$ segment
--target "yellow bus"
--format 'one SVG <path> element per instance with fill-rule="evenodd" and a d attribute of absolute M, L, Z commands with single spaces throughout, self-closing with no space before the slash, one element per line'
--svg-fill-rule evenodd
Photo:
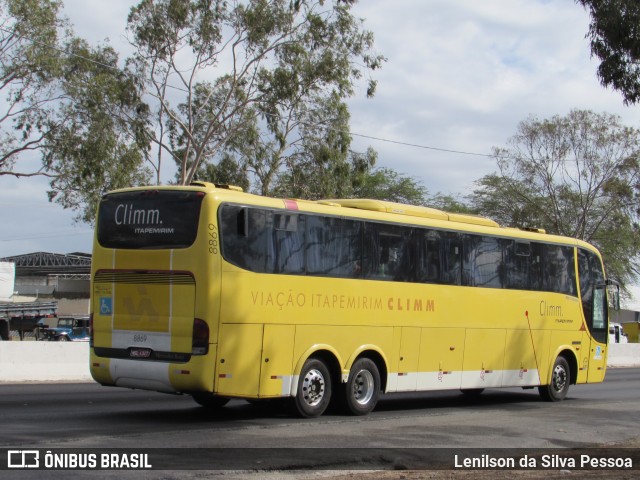
<path fill-rule="evenodd" d="M 254 400 L 289 397 L 302 417 L 321 416 L 331 400 L 357 416 L 372 412 L 381 393 L 456 389 L 472 395 L 493 387 L 537 387 L 545 400 L 562 401 L 571 384 L 603 382 L 607 358 L 608 316 L 606 281 L 601 257 L 595 247 L 575 239 L 503 227 L 486 218 L 448 213 L 433 209 L 372 200 L 305 201 L 269 198 L 243 193 L 239 188 L 197 182 L 189 186 L 143 187 L 120 190 L 103 195 L 98 211 L 92 263 L 92 329 L 90 367 L 93 378 L 104 385 L 189 394 L 201 405 L 217 409 L 231 398 Z"/>

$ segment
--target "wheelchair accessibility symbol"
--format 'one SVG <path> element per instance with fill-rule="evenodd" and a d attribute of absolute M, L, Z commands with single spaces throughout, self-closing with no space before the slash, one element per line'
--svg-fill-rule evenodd
<path fill-rule="evenodd" d="M 111 315 L 112 313 L 112 298 L 110 297 L 100 297 L 100 314 L 103 315 Z"/>

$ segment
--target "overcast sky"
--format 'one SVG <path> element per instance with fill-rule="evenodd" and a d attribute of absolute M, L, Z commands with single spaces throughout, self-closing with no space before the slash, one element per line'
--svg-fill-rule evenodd
<path fill-rule="evenodd" d="M 378 166 L 388 167 L 419 179 L 431 193 L 467 194 L 472 188 L 474 181 L 495 170 L 494 160 L 480 154 L 490 154 L 493 146 L 503 146 L 521 121 L 532 115 L 542 119 L 567 114 L 572 108 L 619 114 L 627 125 L 640 128 L 640 107 L 624 107 L 620 94 L 601 88 L 595 74 L 597 62 L 591 59 L 586 35 L 589 19 L 582 7 L 569 0 L 363 0 L 355 9 L 356 16 L 364 19 L 366 28 L 374 32 L 377 50 L 388 58 L 388 62 L 374 76 L 378 81 L 377 95 L 372 99 L 364 98 L 364 85 L 359 96 L 349 102 L 352 118 L 353 150 L 364 151 L 369 145 L 379 152 Z M 0 257 L 40 251 L 59 253 L 91 252 L 92 231 L 88 226 L 73 224 L 73 213 L 47 202 L 47 181 L 0 177 Z M 66 14 L 73 24 L 75 33 L 93 43 L 106 40 L 121 51 L 128 10 L 134 2 L 127 0 L 64 0 Z M 444 152 L 436 149 L 453 150 L 470 154 Z"/>

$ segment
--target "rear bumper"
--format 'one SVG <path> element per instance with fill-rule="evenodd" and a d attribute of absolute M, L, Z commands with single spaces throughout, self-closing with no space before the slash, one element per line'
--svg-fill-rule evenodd
<path fill-rule="evenodd" d="M 91 348 L 90 363 L 90 372 L 95 381 L 104 385 L 163 392 L 168 393 L 213 392 L 213 386 L 216 345 L 210 345 L 208 355 L 192 356 L 186 363 L 175 363 L 163 361 L 120 358 L 110 358 L 97 355 L 95 349 Z"/>

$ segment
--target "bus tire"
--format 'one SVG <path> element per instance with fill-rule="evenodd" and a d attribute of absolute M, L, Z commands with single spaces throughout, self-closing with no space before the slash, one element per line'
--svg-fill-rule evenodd
<path fill-rule="evenodd" d="M 297 412 L 303 417 L 310 418 L 317 417 L 323 414 L 329 404 L 331 398 L 332 390 L 331 378 L 329 370 L 322 360 L 314 358 L 310 358 L 305 363 L 300 373 L 296 395 L 294 401 Z"/>
<path fill-rule="evenodd" d="M 376 406 L 380 392 L 380 375 L 376 365 L 370 358 L 360 358 L 352 366 L 345 388 L 345 395 L 346 405 L 350 413 L 357 415 L 365 415 L 371 412 Z"/>
<path fill-rule="evenodd" d="M 207 393 L 193 393 L 192 396 L 195 402 L 204 407 L 208 409 L 215 410 L 224 407 L 228 403 L 230 399 L 225 397 L 221 397 L 213 394 Z"/>
<path fill-rule="evenodd" d="M 570 384 L 571 374 L 569 365 L 567 361 L 564 357 L 560 356 L 556 358 L 553 368 L 550 383 L 549 385 L 543 385 L 538 387 L 539 393 L 543 400 L 553 402 L 561 401 L 565 398 L 568 392 Z"/>

